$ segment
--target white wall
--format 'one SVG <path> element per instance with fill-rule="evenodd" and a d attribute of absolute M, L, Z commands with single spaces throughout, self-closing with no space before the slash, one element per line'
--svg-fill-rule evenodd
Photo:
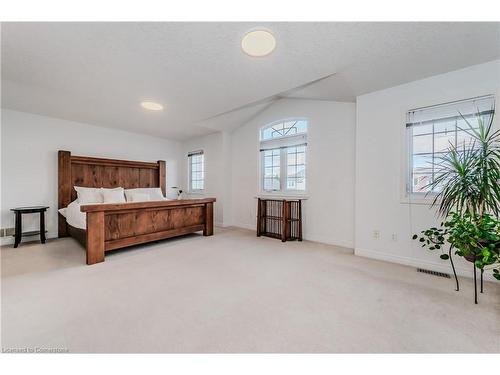
<path fill-rule="evenodd" d="M 57 237 L 57 150 L 69 150 L 75 155 L 80 155 L 146 161 L 166 160 L 167 167 L 167 194 L 172 194 L 172 190 L 168 188 L 178 184 L 178 161 L 181 149 L 179 142 L 143 135 L 47 117 L 4 109 L 2 113 L 1 144 L 1 228 L 14 227 L 14 218 L 9 209 L 16 206 L 35 205 L 46 205 L 51 206 L 46 215 L 46 224 L 49 237 Z M 38 217 L 24 216 L 23 221 L 24 229 L 29 230 L 38 226 Z M 3 243 L 12 242 L 12 238 L 3 238 Z"/>
<path fill-rule="evenodd" d="M 256 229 L 256 196 L 260 193 L 259 152 L 259 130 L 262 126 L 278 120 L 296 117 L 307 118 L 309 122 L 307 157 L 307 194 L 310 198 L 304 202 L 303 222 L 304 238 L 353 248 L 354 241 L 354 184 L 355 104 L 326 101 L 282 99 L 272 105 L 243 126 L 235 130 L 231 135 L 231 196 L 230 221 L 234 226 Z"/>
<path fill-rule="evenodd" d="M 182 183 L 181 186 L 185 192 L 185 196 L 190 198 L 215 197 L 217 200 L 215 204 L 214 219 L 215 224 L 219 226 L 224 226 L 227 220 L 224 216 L 224 205 L 227 204 L 228 184 L 230 184 L 230 175 L 227 165 L 227 161 L 230 157 L 227 152 L 228 133 L 220 132 L 186 141 L 182 145 L 182 158 L 180 174 Z M 188 188 L 188 176 L 189 168 L 187 155 L 189 151 L 204 150 L 205 172 L 205 187 L 203 193 L 189 193 Z"/>
<path fill-rule="evenodd" d="M 449 272 L 449 263 L 440 260 L 437 254 L 423 249 L 416 243 L 410 239 L 411 235 L 436 224 L 437 220 L 434 211 L 427 205 L 408 204 L 401 201 L 404 194 L 405 152 L 405 114 L 409 109 L 421 107 L 488 94 L 497 94 L 497 109 L 500 80 L 500 60 L 489 63 L 478 65 L 360 96 L 357 99 L 356 156 L 355 223 L 355 253 L 360 255 Z M 469 276 L 473 269 L 465 262 L 459 262 L 460 273 Z M 373 239 L 373 230 L 380 230 L 380 239 Z M 391 239 L 393 234 L 397 236 L 396 240 Z"/>

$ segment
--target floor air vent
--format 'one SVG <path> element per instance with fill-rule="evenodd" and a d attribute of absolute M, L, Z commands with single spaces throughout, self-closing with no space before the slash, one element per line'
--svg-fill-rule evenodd
<path fill-rule="evenodd" d="M 417 272 L 424 273 L 440 277 L 449 278 L 451 278 L 449 274 L 435 271 L 419 268 L 417 268 Z"/>

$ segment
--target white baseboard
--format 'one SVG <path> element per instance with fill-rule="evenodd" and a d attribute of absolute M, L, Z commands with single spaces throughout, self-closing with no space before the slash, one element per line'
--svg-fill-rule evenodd
<path fill-rule="evenodd" d="M 337 246 L 345 248 L 353 249 L 354 247 L 352 242 L 344 241 L 340 241 L 333 239 L 321 236 L 311 236 L 304 233 L 303 239 L 307 241 L 317 242 L 325 244 Z M 251 224 L 243 223 L 234 223 L 230 226 L 246 229 L 256 231 L 256 223 Z"/>
<path fill-rule="evenodd" d="M 245 229 L 252 230 L 256 230 L 256 224 L 252 224 L 238 223 L 233 223 L 230 225 L 227 226 L 231 226 Z"/>
<path fill-rule="evenodd" d="M 372 250 L 357 248 L 355 248 L 355 255 L 363 257 L 385 261 L 409 266 L 417 268 L 422 268 L 434 271 L 448 273 L 453 277 L 453 273 L 450 262 L 440 261 L 442 263 L 426 261 L 418 259 L 380 252 Z M 469 278 L 473 277 L 472 265 L 469 270 L 455 264 L 455 267 L 457 275 Z M 495 281 L 490 272 L 485 271 L 484 275 L 484 279 L 490 281 Z"/>
<path fill-rule="evenodd" d="M 14 244 L 14 238 L 11 236 L 7 236 L 9 237 L 4 237 L 0 239 L 0 245 L 3 246 L 10 245 Z"/>
<path fill-rule="evenodd" d="M 352 242 L 348 241 L 337 240 L 321 236 L 316 236 L 304 235 L 304 240 L 316 242 L 340 247 L 347 248 L 352 250 L 354 248 L 354 244 Z"/>

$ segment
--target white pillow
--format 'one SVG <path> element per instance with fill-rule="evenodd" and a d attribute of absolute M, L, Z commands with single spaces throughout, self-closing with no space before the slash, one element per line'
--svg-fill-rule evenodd
<path fill-rule="evenodd" d="M 147 200 L 153 201 L 164 200 L 164 197 L 161 188 L 136 188 L 134 189 L 125 189 L 125 195 L 127 202 L 131 201 L 130 196 L 137 193 L 144 194 L 148 195 L 150 197 Z"/>
<path fill-rule="evenodd" d="M 122 203 L 126 202 L 123 188 L 109 189 L 101 188 L 101 192 L 103 199 L 103 203 Z"/>
<path fill-rule="evenodd" d="M 135 193 L 130 193 L 126 200 L 129 202 L 141 202 L 150 201 L 150 195 L 146 194 L 147 193 L 133 192 Z"/>
<path fill-rule="evenodd" d="M 84 204 L 103 203 L 103 199 L 100 188 L 93 188 L 74 186 L 75 191 L 76 189 L 79 204 Z"/>

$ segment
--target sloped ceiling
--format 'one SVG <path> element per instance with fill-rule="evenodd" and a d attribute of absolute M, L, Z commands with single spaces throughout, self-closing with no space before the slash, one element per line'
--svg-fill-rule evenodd
<path fill-rule="evenodd" d="M 222 130 L 231 130 L 257 114 L 278 98 L 287 97 L 347 101 L 354 101 L 357 95 L 499 58 L 500 54 L 500 23 L 3 23 L 2 28 L 2 107 L 181 140 Z M 267 58 L 252 58 L 241 52 L 240 41 L 245 32 L 258 27 L 263 27 L 272 31 L 277 40 L 277 49 Z M 147 112 L 138 105 L 147 98 L 165 105 L 164 112 Z"/>

